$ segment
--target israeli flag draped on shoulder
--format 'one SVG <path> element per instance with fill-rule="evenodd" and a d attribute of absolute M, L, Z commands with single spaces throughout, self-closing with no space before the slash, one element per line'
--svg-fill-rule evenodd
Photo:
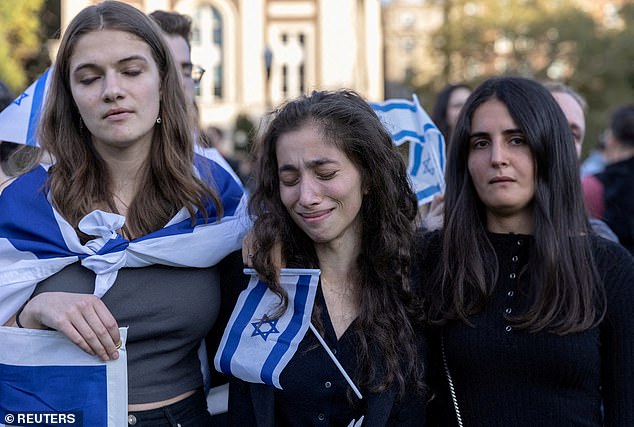
<path fill-rule="evenodd" d="M 402 99 L 389 99 L 382 103 L 369 103 L 372 107 L 390 134 L 395 145 L 399 146 L 409 141 L 408 171 L 419 205 L 430 202 L 435 194 L 444 193 L 445 184 L 444 180 L 445 162 L 445 142 L 441 133 L 421 105 L 417 96 L 413 93 L 413 101 Z"/>
<path fill-rule="evenodd" d="M 313 269 L 282 269 L 280 275 L 281 286 L 288 292 L 288 308 L 279 318 L 273 318 L 281 303 L 279 296 L 272 292 L 265 283 L 259 280 L 254 269 L 245 269 L 245 273 L 252 275 L 249 285 L 240 295 L 229 321 L 214 359 L 215 368 L 220 372 L 254 383 L 264 383 L 281 389 L 279 378 L 280 374 L 295 353 L 299 344 L 304 337 L 309 327 L 319 278 L 320 271 Z"/>
<path fill-rule="evenodd" d="M 118 359 L 105 362 L 86 353 L 57 331 L 25 329 L 0 326 L 0 412 L 0 426 L 35 425 L 67 425 L 99 427 L 116 427 L 127 425 L 128 392 L 127 385 L 127 353 L 126 346 L 127 328 L 120 328 L 121 343 Z"/>
<path fill-rule="evenodd" d="M 33 146 L 37 146 L 36 137 L 36 132 L 42 108 L 48 89 L 52 68 L 49 68 L 32 84 L 8 106 L 0 112 L 0 141 L 4 141 Z"/>
<path fill-rule="evenodd" d="M 48 173 L 43 165 L 15 179 L 0 195 L 0 324 L 6 322 L 28 299 L 38 283 L 77 261 L 96 274 L 94 294 L 100 297 L 114 284 L 119 269 L 126 267 L 142 267 L 157 264 L 179 267 L 211 267 L 231 252 L 241 248 L 242 239 L 251 225 L 246 212 L 247 199 L 241 187 L 226 170 L 205 157 L 195 155 L 195 168 L 201 179 L 212 184 L 220 197 L 224 212 L 220 222 L 212 201 L 206 201 L 208 219 L 205 223 L 203 212 L 198 212 L 193 226 L 188 212 L 184 207 L 161 229 L 131 241 L 127 240 L 115 232 L 125 223 L 125 216 L 96 210 L 85 216 L 79 223 L 79 228 L 87 234 L 99 237 L 82 244 L 73 228 L 54 208 L 45 190 Z"/>

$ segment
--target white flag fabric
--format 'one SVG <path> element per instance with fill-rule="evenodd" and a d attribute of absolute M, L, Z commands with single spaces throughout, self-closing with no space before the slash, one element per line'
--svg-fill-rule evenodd
<path fill-rule="evenodd" d="M 122 343 L 117 360 L 105 362 L 86 353 L 57 331 L 24 329 L 11 327 L 0 327 L 0 426 L 65 426 L 118 427 L 127 425 L 128 390 L 127 385 L 127 355 L 126 346 L 127 328 L 120 328 Z"/>
<path fill-rule="evenodd" d="M 37 128 L 42 108 L 48 89 L 52 68 L 49 68 L 32 84 L 8 106 L 0 112 L 0 141 L 4 141 L 33 146 L 37 145 L 36 138 Z"/>
<path fill-rule="evenodd" d="M 288 292 L 288 305 L 286 311 L 279 317 L 273 318 L 280 305 L 281 299 L 269 289 L 266 284 L 259 280 L 254 269 L 245 269 L 245 273 L 252 276 L 248 286 L 240 295 L 224 333 L 214 360 L 215 368 L 220 372 L 254 383 L 264 383 L 280 389 L 279 376 L 296 351 L 299 344 L 304 337 L 309 327 L 320 271 L 315 269 L 282 269 L 280 275 L 281 286 Z"/>
<path fill-rule="evenodd" d="M 390 134 L 395 145 L 399 146 L 409 141 L 408 171 L 419 205 L 430 202 L 434 195 L 444 192 L 445 183 L 444 179 L 445 163 L 445 142 L 441 133 L 421 105 L 415 93 L 412 101 L 401 99 L 389 99 L 382 103 L 369 103 L 372 107 Z"/>
<path fill-rule="evenodd" d="M 226 170 L 198 154 L 195 159 L 195 167 L 201 179 L 214 185 L 220 197 L 224 211 L 220 221 L 213 202 L 206 200 L 207 222 L 202 212 L 197 213 L 194 224 L 184 207 L 162 228 L 145 236 L 129 241 L 117 233 L 126 220 L 124 216 L 97 210 L 85 216 L 79 223 L 79 228 L 90 236 L 98 236 L 83 245 L 72 227 L 54 208 L 44 187 L 49 173 L 41 166 L 19 177 L 4 189 L 0 197 L 0 324 L 4 323 L 28 300 L 37 283 L 51 276 L 71 263 L 78 262 L 96 274 L 94 294 L 101 297 L 115 281 L 119 269 L 126 267 L 143 267 L 156 264 L 178 267 L 208 267 L 214 265 L 230 253 L 241 248 L 242 239 L 251 225 L 246 210 L 247 199 L 242 188 Z"/>

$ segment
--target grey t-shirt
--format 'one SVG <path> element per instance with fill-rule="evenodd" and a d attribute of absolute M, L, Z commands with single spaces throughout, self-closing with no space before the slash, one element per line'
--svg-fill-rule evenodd
<path fill-rule="evenodd" d="M 197 353 L 201 341 L 212 327 L 217 317 L 221 298 L 218 267 L 202 268 L 181 268 L 157 265 L 147 267 L 121 269 L 114 284 L 102 299 L 120 326 L 129 326 L 127 343 L 129 403 L 136 404 L 154 402 L 167 399 L 203 386 L 199 359 Z M 76 262 L 38 284 L 34 295 L 45 292 L 56 292 L 93 293 L 95 274 Z"/>

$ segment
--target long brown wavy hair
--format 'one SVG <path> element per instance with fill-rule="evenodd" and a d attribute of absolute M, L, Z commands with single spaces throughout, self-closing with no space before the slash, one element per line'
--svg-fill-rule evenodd
<path fill-rule="evenodd" d="M 592 232 L 588 222 L 582 196 L 578 163 L 571 131 L 563 113 L 553 97 L 543 85 L 533 80 L 519 77 L 496 77 L 483 82 L 470 96 L 462 110 L 449 147 L 447 166 L 442 261 L 435 287 L 427 292 L 431 309 L 429 317 L 432 322 L 459 319 L 469 324 L 468 317 L 480 311 L 493 290 L 498 277 L 498 261 L 486 231 L 486 210 L 476 191 L 468 170 L 472 118 L 477 108 L 488 100 L 495 99 L 503 103 L 523 135 L 532 152 L 535 166 L 535 192 L 533 202 L 534 242 L 525 271 L 529 282 L 528 307 L 525 312 L 507 317 L 519 327 L 535 333 L 544 330 L 559 334 L 567 334 L 585 330 L 595 325 L 603 318 L 605 311 L 605 292 L 596 267 L 589 237 Z"/>
<path fill-rule="evenodd" d="M 380 392 L 395 384 L 401 395 L 411 386 L 422 387 L 422 363 L 417 352 L 415 315 L 410 284 L 410 267 L 417 202 L 409 184 L 404 161 L 394 147 L 389 135 L 368 103 L 350 89 L 332 92 L 321 91 L 290 101 L 272 113 L 268 126 L 256 146 L 254 170 L 256 187 L 250 198 L 249 209 L 254 218 L 254 233 L 260 249 L 254 254 L 253 265 L 272 290 L 282 297 L 285 305 L 287 296 L 280 286 L 270 252 L 276 242 L 282 242 L 284 257 L 289 267 L 320 268 L 313 242 L 295 223 L 281 202 L 276 151 L 276 144 L 281 136 L 311 123 L 318 127 L 325 140 L 342 151 L 359 170 L 366 193 L 363 198 L 360 214 L 362 226 L 361 249 L 356 265 L 359 273 L 356 278 L 356 284 L 361 291 L 360 314 L 354 330 L 359 343 L 357 356 L 360 363 L 356 380 Z M 320 308 L 316 307 L 312 317 L 318 325 L 317 316 Z"/>
<path fill-rule="evenodd" d="M 206 213 L 204 201 L 213 201 L 220 216 L 222 208 L 216 191 L 197 177 L 193 167 L 193 129 L 177 69 L 158 26 L 142 12 L 127 4 L 115 1 L 107 1 L 84 9 L 71 21 L 62 38 L 50 79 L 50 86 L 40 124 L 38 137 L 40 145 L 53 156 L 55 162 L 50 171 L 48 184 L 55 207 L 75 228 L 82 217 L 94 210 L 96 205 L 105 203 L 116 213 L 110 181 L 110 173 L 107 166 L 95 149 L 89 132 L 80 124 L 81 118 L 70 89 L 70 58 L 79 39 L 87 33 L 109 29 L 127 32 L 148 44 L 158 68 L 161 80 L 160 109 L 161 124 L 155 126 L 151 150 L 143 174 L 141 186 L 130 206 L 126 216 L 126 226 L 132 236 L 138 237 L 161 228 L 184 206 L 189 212 L 193 221 L 197 209 Z M 85 241 L 88 237 L 77 231 Z"/>

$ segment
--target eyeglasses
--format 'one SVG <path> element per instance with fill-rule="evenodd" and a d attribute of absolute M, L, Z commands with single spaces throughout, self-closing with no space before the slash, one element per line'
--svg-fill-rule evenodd
<path fill-rule="evenodd" d="M 192 69 L 192 72 L 191 77 L 195 84 L 199 84 L 205 72 L 205 69 L 198 65 L 194 65 Z"/>
<path fill-rule="evenodd" d="M 195 84 L 199 84 L 205 72 L 205 69 L 198 65 L 194 65 L 190 63 L 181 63 L 182 74 L 184 78 L 191 78 Z"/>

